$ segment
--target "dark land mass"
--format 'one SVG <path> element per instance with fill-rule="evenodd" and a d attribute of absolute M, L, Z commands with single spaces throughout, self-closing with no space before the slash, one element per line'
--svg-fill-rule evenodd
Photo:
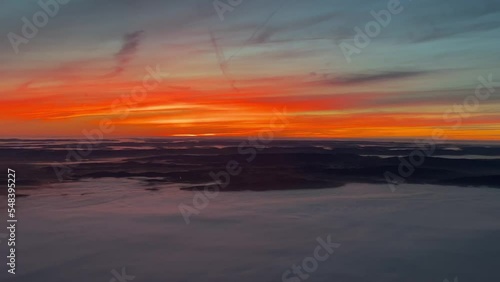
<path fill-rule="evenodd" d="M 133 139 L 123 140 L 105 140 L 91 146 L 91 151 L 74 150 L 82 140 L 0 140 L 0 167 L 4 170 L 11 168 L 16 170 L 16 187 L 44 187 L 61 181 L 75 181 L 91 178 L 137 178 L 142 180 L 150 191 L 156 191 L 155 184 L 168 183 L 182 183 L 186 190 L 204 189 L 207 183 L 215 182 L 211 174 L 219 175 L 218 180 L 228 184 L 221 191 L 236 191 L 249 190 L 256 191 L 325 188 L 339 187 L 347 183 L 387 183 L 387 178 L 402 183 L 429 184 L 500 188 L 500 145 L 462 144 L 419 144 L 407 142 L 329 141 L 294 141 L 276 140 L 267 144 L 242 140 Z M 6 172 L 1 181 L 8 181 Z M 228 169 L 228 163 L 236 167 Z"/>

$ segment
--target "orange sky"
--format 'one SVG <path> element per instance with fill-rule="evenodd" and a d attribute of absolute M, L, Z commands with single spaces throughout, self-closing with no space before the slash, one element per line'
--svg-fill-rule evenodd
<path fill-rule="evenodd" d="M 0 109 L 1 137 L 82 137 L 82 131 L 98 128 L 101 120 L 110 120 L 116 128 L 105 137 L 132 136 L 210 136 L 223 137 L 250 136 L 267 128 L 275 110 L 285 111 L 289 123 L 285 129 L 274 134 L 280 137 L 328 138 L 429 138 L 435 128 L 444 130 L 447 138 L 467 140 L 500 140 L 500 124 L 498 90 L 485 99 L 478 99 L 475 90 L 481 83 L 477 77 L 491 75 L 497 81 L 498 66 L 467 52 L 458 54 L 447 38 L 410 45 L 386 44 L 400 37 L 396 26 L 392 34 L 374 41 L 353 63 L 348 63 L 336 45 L 327 36 L 303 37 L 349 24 L 335 22 L 320 9 L 301 14 L 292 13 L 294 7 L 282 10 L 276 15 L 260 6 L 248 6 L 248 15 L 220 20 L 213 12 L 200 15 L 190 5 L 178 4 L 176 12 L 155 13 L 158 8 L 152 3 L 143 6 L 144 11 L 125 26 L 116 24 L 120 18 L 131 15 L 128 8 L 100 11 L 96 14 L 76 18 L 65 15 L 51 19 L 51 23 L 16 54 L 4 43 L 0 52 Z M 19 17 L 35 8 L 21 3 L 16 12 Z M 12 16 L 11 28 L 18 33 L 22 25 Z M 469 43 L 485 57 L 490 50 Z M 477 107 L 463 108 L 464 101 L 477 101 Z M 442 54 L 445 48 L 432 46 L 446 46 L 447 58 L 437 59 L 436 54 Z M 467 63 L 470 68 L 457 67 L 457 59 Z M 288 30 L 289 23 L 302 23 Z M 68 13 L 78 14 L 77 9 L 68 9 Z M 73 5 L 88 5 L 77 1 Z M 130 97 L 135 92 L 138 98 Z"/>

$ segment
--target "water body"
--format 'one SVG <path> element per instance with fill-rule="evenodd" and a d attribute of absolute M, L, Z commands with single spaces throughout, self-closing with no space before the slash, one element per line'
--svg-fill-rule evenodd
<path fill-rule="evenodd" d="M 311 256 L 318 245 L 316 239 L 331 236 L 331 240 L 341 245 L 328 259 L 318 263 L 317 269 L 304 280 L 292 275 L 296 280 L 289 281 L 345 282 L 370 281 L 437 281 L 458 277 L 460 281 L 495 281 L 499 279 L 500 245 L 500 190 L 496 189 L 422 185 L 401 185 L 394 193 L 385 185 L 353 183 L 334 189 L 252 192 L 225 192 L 210 200 L 209 205 L 190 218 L 191 224 L 186 224 L 178 208 L 181 203 L 191 205 L 195 192 L 178 190 L 183 184 L 159 184 L 147 191 L 141 179 L 119 178 L 101 178 L 54 184 L 50 188 L 23 190 L 28 197 L 18 198 L 18 269 L 14 279 L 5 272 L 0 274 L 0 281 L 38 281 L 65 282 L 110 281 L 113 277 L 112 270 L 121 271 L 124 266 L 127 274 L 135 276 L 134 281 L 249 281 L 281 281 L 284 272 L 295 264 L 301 265 L 304 259 Z M 5 196 L 1 196 L 0 209 L 6 210 Z M 6 244 L 2 243 L 1 253 L 6 254 Z"/>

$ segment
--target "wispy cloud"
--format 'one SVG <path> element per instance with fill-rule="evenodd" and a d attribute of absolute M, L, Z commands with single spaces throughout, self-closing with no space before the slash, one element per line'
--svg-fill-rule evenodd
<path fill-rule="evenodd" d="M 337 85 L 352 85 L 357 84 L 372 83 L 402 79 L 415 77 L 429 74 L 435 71 L 385 71 L 387 72 L 365 73 L 355 74 L 343 76 L 339 76 L 321 81 L 326 84 Z"/>
<path fill-rule="evenodd" d="M 115 76 L 121 74 L 125 69 L 128 64 L 133 58 L 137 52 L 139 46 L 143 37 L 144 31 L 142 30 L 137 31 L 125 34 L 123 38 L 123 43 L 121 48 L 115 55 L 116 65 L 113 71 L 108 76 Z"/>
<path fill-rule="evenodd" d="M 250 43 L 257 44 L 265 43 L 270 41 L 272 36 L 278 33 L 283 32 L 290 31 L 294 31 L 306 28 L 332 19 L 339 16 L 337 13 L 327 13 L 327 14 L 311 17 L 295 21 L 280 25 L 272 26 L 269 25 L 262 28 L 250 39 Z"/>

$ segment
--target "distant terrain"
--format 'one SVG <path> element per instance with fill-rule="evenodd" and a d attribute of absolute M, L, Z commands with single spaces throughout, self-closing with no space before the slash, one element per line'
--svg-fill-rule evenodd
<path fill-rule="evenodd" d="M 131 178 L 140 179 L 146 187 L 152 187 L 157 183 L 180 183 L 184 189 L 202 189 L 208 183 L 214 182 L 212 175 L 228 175 L 228 163 L 231 163 L 233 173 L 223 191 L 251 190 L 256 191 L 339 187 L 348 183 L 386 183 L 387 172 L 402 178 L 407 183 L 500 188 L 500 145 L 462 144 L 445 143 L 432 146 L 406 142 L 340 141 L 315 141 L 275 140 L 266 145 L 241 140 L 187 139 L 129 139 L 107 140 L 95 144 L 85 157 L 80 160 L 68 156 L 68 152 L 79 144 L 79 140 L 31 140 L 5 139 L 0 141 L 0 166 L 14 168 L 17 173 L 17 186 L 43 187 L 60 182 L 53 166 L 71 168 L 60 175 L 62 181 L 74 181 L 82 179 L 119 178 Z M 400 174 L 402 163 L 410 164 L 419 161 L 411 173 Z M 423 160 L 409 159 L 410 154 L 414 157 L 425 153 Z"/>

